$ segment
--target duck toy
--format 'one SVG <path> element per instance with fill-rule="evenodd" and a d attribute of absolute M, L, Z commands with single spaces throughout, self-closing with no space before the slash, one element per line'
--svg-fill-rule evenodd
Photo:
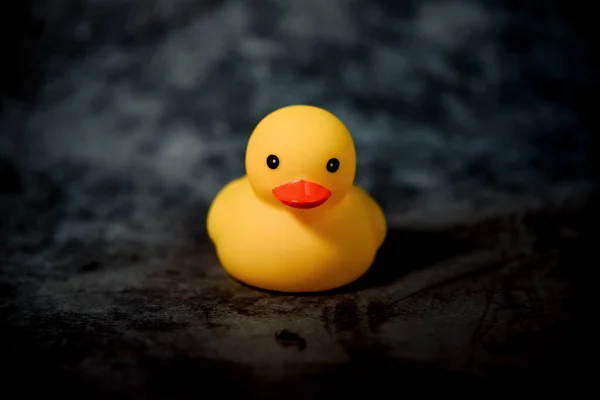
<path fill-rule="evenodd" d="M 347 128 L 335 115 L 321 108 L 305 105 L 293 105 L 281 108 L 269 114 L 260 121 L 249 138 L 245 158 L 246 175 L 227 184 L 214 198 L 207 215 L 207 229 L 223 268 L 233 277 L 247 285 L 272 291 L 297 293 L 326 291 L 349 284 L 367 272 L 386 236 L 387 224 L 381 208 L 367 192 L 355 185 L 356 157 L 354 142 Z"/>

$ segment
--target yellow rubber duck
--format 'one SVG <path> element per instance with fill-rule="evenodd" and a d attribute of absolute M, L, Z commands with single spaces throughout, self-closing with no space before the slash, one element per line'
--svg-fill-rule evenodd
<path fill-rule="evenodd" d="M 383 212 L 374 199 L 354 184 L 356 165 L 356 155 L 353 140 L 345 125 L 333 114 L 316 106 L 294 105 L 275 110 L 260 121 L 251 135 L 246 150 L 245 166 L 247 175 L 229 183 L 217 194 L 208 212 L 207 229 L 222 265 L 229 274 L 238 280 L 254 287 L 281 292 L 314 292 L 334 289 L 355 281 L 369 269 L 386 236 L 387 226 Z"/>

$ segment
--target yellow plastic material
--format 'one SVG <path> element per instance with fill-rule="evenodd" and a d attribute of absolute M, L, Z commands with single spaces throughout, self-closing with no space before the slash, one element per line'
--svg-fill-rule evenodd
<path fill-rule="evenodd" d="M 356 158 L 354 143 L 348 130 L 338 118 L 327 111 L 314 106 L 294 105 L 279 109 L 266 116 L 256 127 L 248 142 L 245 162 L 247 175 L 229 183 L 218 193 L 209 210 L 207 221 L 208 233 L 215 246 L 222 265 L 231 276 L 251 286 L 280 292 L 316 292 L 337 288 L 355 281 L 368 270 L 385 238 L 387 227 L 384 215 L 376 201 L 360 188 L 354 185 Z"/>

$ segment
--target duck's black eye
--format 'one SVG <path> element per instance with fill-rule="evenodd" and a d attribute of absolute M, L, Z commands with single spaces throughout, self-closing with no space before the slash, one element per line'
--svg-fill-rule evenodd
<path fill-rule="evenodd" d="M 275 169 L 279 166 L 279 159 L 276 155 L 272 155 L 272 154 L 268 156 L 266 160 L 266 163 L 269 168 L 274 170 Z"/>
<path fill-rule="evenodd" d="M 336 172 L 339 168 L 340 164 L 339 160 L 336 158 L 332 158 L 327 162 L 327 166 L 326 167 L 328 172 L 332 173 Z"/>

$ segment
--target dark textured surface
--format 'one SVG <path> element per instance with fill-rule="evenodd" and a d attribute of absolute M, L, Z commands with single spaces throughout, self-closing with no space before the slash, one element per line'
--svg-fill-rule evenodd
<path fill-rule="evenodd" d="M 8 375 L 45 383 L 46 390 L 82 396 L 127 393 L 154 398 L 196 397 L 213 386 L 226 393 L 250 395 L 283 393 L 293 399 L 323 393 L 350 394 L 357 390 L 390 390 L 398 387 L 419 389 L 428 378 L 448 388 L 476 377 L 500 389 L 512 384 L 546 390 L 549 379 L 553 388 L 570 386 L 584 367 L 580 362 L 574 313 L 577 298 L 574 276 L 585 265 L 592 265 L 597 261 L 582 242 L 591 239 L 591 222 L 598 214 L 578 202 L 561 207 L 482 221 L 476 224 L 445 229 L 394 228 L 370 276 L 341 292 L 314 296 L 288 296 L 259 292 L 230 280 L 218 265 L 210 247 L 187 232 L 175 243 L 148 242 L 142 238 L 118 243 L 73 241 L 60 246 L 50 243 L 14 243 L 3 251 L 2 362 L 11 368 Z M 19 385 L 19 390 L 38 389 Z"/>
<path fill-rule="evenodd" d="M 496 391 L 528 386 L 539 392 L 573 385 L 581 369 L 576 313 L 579 296 L 576 274 L 599 260 L 585 244 L 597 219 L 591 109 L 584 97 L 598 90 L 591 22 L 571 2 L 443 1 L 213 1 L 101 1 L 16 3 L 0 17 L 21 22 L 3 38 L 9 61 L 1 65 L 0 167 L 0 361 L 7 370 L 0 382 L 24 395 L 43 389 L 46 393 L 91 398 L 199 398 L 215 387 L 224 394 L 258 398 L 305 398 L 385 391 L 402 395 L 406 389 L 474 388 L 484 384 Z M 243 172 L 243 149 L 253 125 L 268 111 L 290 103 L 313 103 L 339 114 L 355 137 L 360 161 L 357 179 L 382 202 L 390 222 L 390 234 L 370 275 L 340 292 L 311 296 L 290 296 L 260 292 L 229 279 L 219 265 L 204 232 L 206 207 L 220 186 Z"/>

